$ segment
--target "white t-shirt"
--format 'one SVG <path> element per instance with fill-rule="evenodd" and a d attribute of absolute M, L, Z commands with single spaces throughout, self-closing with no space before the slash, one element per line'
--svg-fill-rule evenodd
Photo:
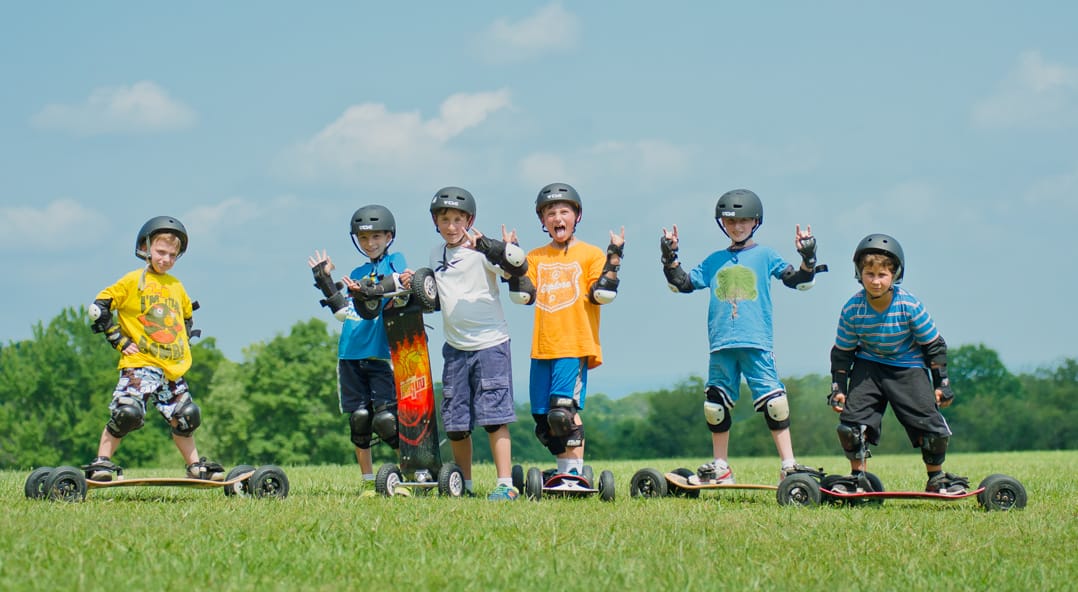
<path fill-rule="evenodd" d="M 435 277 L 443 320 L 443 331 L 447 343 L 458 350 L 475 351 L 494 346 L 509 340 L 509 330 L 500 301 L 499 281 L 502 273 L 500 268 L 489 262 L 483 254 L 466 247 L 449 248 L 443 244 L 431 249 L 430 264 L 435 273 Z"/>

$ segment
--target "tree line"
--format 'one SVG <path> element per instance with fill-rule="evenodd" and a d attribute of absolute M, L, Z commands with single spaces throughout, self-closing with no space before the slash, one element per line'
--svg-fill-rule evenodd
<path fill-rule="evenodd" d="M 339 412 L 336 379 L 337 335 L 319 318 L 295 323 L 288 334 L 246 348 L 241 362 L 228 360 L 209 337 L 193 345 L 194 364 L 186 378 L 202 411 L 203 425 L 195 434 L 201 453 L 224 464 L 354 464 L 346 417 Z M 47 324 L 35 324 L 31 339 L 0 345 L 0 470 L 87 463 L 94 456 L 117 377 L 117 353 L 91 331 L 86 309 L 68 308 Z M 963 345 L 950 352 L 950 374 L 958 398 L 944 413 L 953 430 L 951 452 L 1078 449 L 1078 360 L 1068 359 L 1027 374 L 1011 374 L 994 351 L 982 345 Z M 588 460 L 604 460 L 710 456 L 710 438 L 702 416 L 704 379 L 692 376 L 667 388 L 613 399 L 601 393 L 590 393 L 585 411 Z M 790 401 L 794 447 L 798 455 L 842 455 L 835 434 L 837 415 L 824 403 L 831 386 L 829 376 L 784 377 Z M 180 462 L 166 425 L 151 407 L 144 428 L 125 437 L 115 459 L 123 466 L 173 466 Z M 751 410 L 746 391 L 733 413 L 732 456 L 774 456 L 775 448 L 762 418 Z M 511 426 L 514 463 L 551 463 L 551 457 L 533 436 L 534 423 L 526 402 L 517 406 L 518 422 Z M 888 412 L 879 453 L 913 453 L 901 427 Z M 374 446 L 375 463 L 395 461 L 395 455 L 384 445 Z M 476 445 L 476 460 L 489 460 L 489 449 Z M 445 446 L 442 458 L 451 458 Z"/>

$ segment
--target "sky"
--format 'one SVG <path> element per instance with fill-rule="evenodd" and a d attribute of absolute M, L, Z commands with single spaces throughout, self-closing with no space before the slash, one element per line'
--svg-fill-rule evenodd
<path fill-rule="evenodd" d="M 319 300 L 306 259 L 325 248 L 342 273 L 364 262 L 348 237 L 351 213 L 363 204 L 382 204 L 394 211 L 399 231 L 393 247 L 419 268 L 439 240 L 429 216 L 429 199 L 440 186 L 469 188 L 478 202 L 477 229 L 497 236 L 504 223 L 528 250 L 548 241 L 533 212 L 537 191 L 550 182 L 572 183 L 585 204 L 577 238 L 602 246 L 624 225 L 626 242 L 619 297 L 602 311 L 603 365 L 590 373 L 589 392 L 614 396 L 669 387 L 690 376 L 707 376 L 706 293 L 672 294 L 661 272 L 660 231 L 679 225 L 682 263 L 691 266 L 729 243 L 713 219 L 716 198 L 729 189 L 750 188 L 762 198 L 766 218 L 755 239 L 796 263 L 795 225 L 811 225 L 828 271 L 805 293 L 773 283 L 776 364 L 782 377 L 827 372 L 839 309 L 857 289 L 850 257 L 861 237 L 878 231 L 897 237 L 907 254 L 904 287 L 923 301 L 951 347 L 984 344 L 1013 372 L 1027 372 L 1078 356 L 1070 297 L 1078 291 L 1073 233 L 1078 206 L 1078 6 L 1070 2 L 807 2 L 465 1 L 449 3 L 319 2 L 138 3 L 26 2 L 5 6 L 0 25 L 0 272 L 4 287 L 0 344 L 24 340 L 67 308 L 88 305 L 99 291 L 141 264 L 133 255 L 135 233 L 155 215 L 177 216 L 190 232 L 190 248 L 172 271 L 202 305 L 195 322 L 232 361 L 313 316 L 336 323 Z M 513 338 L 515 398 L 525 402 L 533 310 L 502 298 Z M 429 314 L 432 363 L 440 374 L 441 317 Z"/>

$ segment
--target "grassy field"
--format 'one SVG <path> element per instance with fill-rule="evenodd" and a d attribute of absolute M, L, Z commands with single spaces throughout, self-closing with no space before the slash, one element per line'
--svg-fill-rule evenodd
<path fill-rule="evenodd" d="M 363 497 L 356 466 L 286 467 L 292 490 L 287 500 L 226 497 L 218 489 L 126 488 L 91 491 L 82 504 L 28 500 L 22 490 L 28 471 L 0 472 L 0 590 L 66 589 L 237 590 L 339 590 L 359 587 L 404 590 L 462 590 L 519 587 L 525 590 L 834 589 L 875 590 L 1071 590 L 1078 575 L 1077 451 L 949 455 L 948 468 L 977 482 L 990 473 L 1006 473 L 1019 479 L 1029 492 L 1029 506 L 1021 512 L 984 512 L 973 498 L 948 502 L 888 500 L 882 507 L 780 507 L 772 491 L 705 492 L 700 498 L 632 499 L 628 494 L 632 473 L 646 465 L 665 471 L 681 466 L 694 467 L 706 458 L 593 463 L 596 472 L 609 468 L 616 475 L 617 499 L 611 504 L 593 498 L 491 503 L 481 499 Z M 917 452 L 906 455 L 875 457 L 869 466 L 889 490 L 922 489 L 925 480 Z M 777 471 L 776 459 L 746 458 L 732 460 L 739 482 L 774 483 Z M 845 470 L 842 457 L 807 457 L 799 460 L 837 472 Z M 491 465 L 476 466 L 478 493 L 488 493 L 494 477 Z M 173 476 L 176 470 L 128 469 L 128 476 Z"/>

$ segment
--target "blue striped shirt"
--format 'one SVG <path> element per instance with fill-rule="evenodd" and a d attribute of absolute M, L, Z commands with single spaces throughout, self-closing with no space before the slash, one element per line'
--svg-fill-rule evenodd
<path fill-rule="evenodd" d="M 864 289 L 858 292 L 843 307 L 839 320 L 835 346 L 843 350 L 857 350 L 856 357 L 898 367 L 927 367 L 921 347 L 939 338 L 939 333 L 933 321 L 921 302 L 914 296 L 900 287 L 895 285 L 891 304 L 882 314 L 869 305 Z"/>

